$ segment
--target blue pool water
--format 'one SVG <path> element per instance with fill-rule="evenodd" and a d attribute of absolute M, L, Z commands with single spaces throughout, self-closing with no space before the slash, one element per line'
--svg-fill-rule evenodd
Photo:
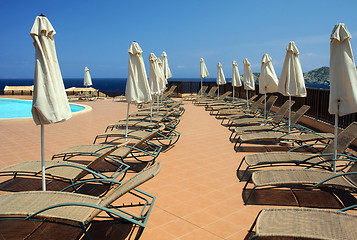
<path fill-rule="evenodd" d="M 28 100 L 9 99 L 1 98 L 0 99 L 0 119 L 11 118 L 21 118 L 32 117 L 31 109 L 32 107 L 32 101 Z M 85 109 L 85 107 L 77 105 L 71 104 L 70 105 L 71 111 L 73 112 L 77 112 Z"/>

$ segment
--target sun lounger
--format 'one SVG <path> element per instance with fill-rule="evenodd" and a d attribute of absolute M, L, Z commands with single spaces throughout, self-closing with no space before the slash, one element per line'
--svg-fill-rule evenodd
<path fill-rule="evenodd" d="M 108 155 L 117 149 L 123 147 L 128 143 L 125 143 L 118 146 L 108 146 L 104 148 L 103 147 L 95 153 L 89 154 L 89 148 L 83 149 L 82 150 L 83 155 L 87 155 L 96 156 L 96 158 L 86 165 L 73 162 L 65 161 L 49 160 L 45 161 L 45 169 L 46 177 L 50 179 L 54 179 L 69 183 L 70 185 L 76 182 L 86 183 L 90 179 L 115 179 L 129 168 L 129 166 L 115 159 L 110 160 L 116 164 L 116 169 L 109 174 L 104 173 L 96 170 L 97 166 L 107 159 Z M 42 174 L 41 161 L 25 161 L 0 169 L 0 175 L 3 176 L 14 176 L 12 177 L 23 176 L 41 178 Z M 80 153 L 76 152 L 72 155 L 77 155 Z M 92 174 L 92 178 L 88 177 Z"/>
<path fill-rule="evenodd" d="M 230 91 L 229 91 L 219 96 L 215 96 L 207 98 L 203 98 L 198 101 L 195 102 L 195 105 L 207 106 L 209 104 L 217 103 L 221 103 L 225 102 L 226 98 L 233 93 Z"/>
<path fill-rule="evenodd" d="M 284 166 L 288 166 L 313 167 L 320 168 L 331 171 L 333 170 L 334 146 L 334 141 L 331 141 L 329 145 L 323 150 L 321 154 L 310 154 L 299 152 L 287 151 L 289 152 L 270 152 L 247 155 L 243 158 L 237 169 L 237 174 L 239 171 L 244 161 L 248 165 L 240 178 L 242 180 L 248 171 L 253 170 L 269 167 Z M 349 155 L 344 154 L 347 149 L 350 145 L 357 137 L 357 123 L 354 122 L 338 135 L 337 142 L 337 153 L 339 158 L 349 158 Z M 340 159 L 340 166 L 337 166 L 337 168 L 342 170 L 350 163 L 349 161 L 345 162 Z M 291 150 L 297 150 L 296 148 Z"/>
<path fill-rule="evenodd" d="M 264 106 L 262 104 L 265 98 L 265 97 L 263 94 L 255 103 L 254 101 L 249 99 L 248 102 L 249 109 L 248 107 L 247 109 L 247 104 L 239 105 L 229 109 L 223 109 L 218 111 L 215 117 L 218 119 L 222 119 L 222 123 L 221 124 L 223 125 L 225 119 L 226 119 L 230 116 L 238 114 L 244 115 L 250 113 L 254 113 L 260 108 Z"/>
<path fill-rule="evenodd" d="M 183 97 L 183 100 L 186 101 L 193 101 L 196 97 L 200 96 L 205 95 L 206 89 L 207 91 L 208 86 L 202 86 L 198 92 L 197 94 L 191 94 Z"/>
<path fill-rule="evenodd" d="M 147 138 L 148 135 L 150 135 L 150 139 L 155 140 L 156 140 L 161 144 L 166 146 L 170 146 L 175 144 L 178 140 L 181 134 L 169 126 L 174 123 L 170 122 L 160 126 L 161 127 L 155 130 L 149 129 L 130 129 L 127 133 L 127 137 L 131 139 L 135 139 L 142 140 L 143 138 Z M 125 138 L 126 130 L 127 129 L 115 129 L 115 130 L 107 132 L 100 134 L 97 135 L 94 141 L 95 144 L 98 139 L 103 139 L 104 137 L 104 143 L 107 143 L 108 138 L 116 138 L 113 140 L 109 142 L 112 142 L 118 139 L 122 139 Z M 151 135 L 153 131 L 154 133 L 155 131 L 155 135 Z"/>
<path fill-rule="evenodd" d="M 283 115 L 277 114 L 277 118 L 273 117 L 272 121 L 270 121 L 260 125 L 247 126 L 243 126 L 235 128 L 232 132 L 230 136 L 230 141 L 234 143 L 234 140 L 237 136 L 238 135 L 249 132 L 258 132 L 275 131 L 279 131 L 286 132 L 288 124 L 287 119 L 279 117 Z M 297 124 L 300 119 L 310 108 L 310 106 L 304 105 L 296 111 L 293 115 L 290 120 L 291 126 L 292 129 L 297 128 L 302 128 L 302 126 Z"/>
<path fill-rule="evenodd" d="M 242 118 L 234 120 L 232 120 L 232 124 L 236 124 L 238 125 L 237 129 L 238 128 L 242 125 L 246 125 L 267 124 L 271 122 L 279 122 L 284 119 L 286 113 L 289 109 L 289 106 L 291 106 L 296 102 L 287 100 L 278 110 L 275 114 L 271 113 L 270 112 L 273 103 L 267 104 L 266 115 L 267 113 L 267 118 L 264 118 L 264 116 L 262 116 L 251 118 Z"/>
<path fill-rule="evenodd" d="M 220 110 L 221 111 L 225 109 L 234 109 L 238 110 L 239 108 L 247 106 L 246 105 L 246 101 L 241 99 L 238 100 L 234 102 L 226 102 L 228 101 L 222 102 L 216 102 L 207 104 L 205 108 L 206 111 L 210 111 L 210 115 L 216 115 L 216 117 Z M 255 95 L 249 99 L 248 102 L 250 105 L 253 101 L 253 100 L 259 95 Z"/>
<path fill-rule="evenodd" d="M 229 116 L 227 125 L 231 131 L 234 127 L 241 125 L 255 125 L 260 123 L 258 122 L 264 121 L 263 115 L 264 113 L 264 104 L 260 109 L 253 114 L 249 114 L 243 115 L 240 114 L 234 115 Z M 276 101 L 278 97 L 273 95 L 271 96 L 270 96 L 266 103 L 266 111 L 268 114 Z M 247 121 L 246 119 L 250 118 Z M 254 118 L 256 120 L 254 121 L 253 121 Z M 253 120 L 251 122 L 249 120 Z"/>
<path fill-rule="evenodd" d="M 193 102 L 196 106 L 196 103 L 199 103 L 200 101 L 204 101 L 206 100 L 214 97 L 218 89 L 218 87 L 213 86 L 206 95 L 200 96 L 198 96 L 195 100 L 194 98 Z"/>
<path fill-rule="evenodd" d="M 357 173 L 356 156 L 351 156 L 347 159 L 343 159 L 342 162 L 350 161 L 348 171 L 344 173 L 336 173 L 329 171 L 323 170 L 301 169 L 279 169 L 259 171 L 253 172 L 243 189 L 244 192 L 250 182 L 254 185 L 245 203 L 246 205 L 257 188 L 275 188 L 279 187 L 286 188 L 293 188 L 316 189 L 321 188 L 342 191 L 353 192 L 357 192 Z"/>
<path fill-rule="evenodd" d="M 154 131 L 152 132 L 148 132 L 143 138 L 139 139 L 134 139 L 134 141 L 130 141 L 126 142 L 126 144 L 119 148 L 115 148 L 114 151 L 110 152 L 107 161 L 109 165 L 114 165 L 116 168 L 116 163 L 109 160 L 115 159 L 121 162 L 130 163 L 132 158 L 142 163 L 154 163 L 161 151 L 162 147 L 150 141 L 157 133 Z M 52 159 L 62 158 L 64 160 L 69 160 L 77 156 L 90 155 L 98 155 L 102 154 L 105 149 L 115 147 L 115 145 L 110 144 L 96 144 L 80 145 L 72 146 L 57 153 L 53 155 Z M 125 137 L 115 140 L 120 140 L 125 141 Z M 129 136 L 129 140 L 133 138 Z"/>
<path fill-rule="evenodd" d="M 172 112 L 165 112 L 167 113 L 163 115 L 145 116 L 140 116 L 130 117 L 128 120 L 124 119 L 117 122 L 113 124 L 108 125 L 106 128 L 105 132 L 112 130 L 116 128 L 126 127 L 127 123 L 129 128 L 153 128 L 151 129 L 157 128 L 161 125 L 172 122 L 171 127 L 175 126 L 180 122 L 181 118 L 182 117 L 178 117 L 174 116 L 173 118 L 171 117 L 174 112 L 170 111 Z M 174 120 L 175 124 L 172 124 Z"/>
<path fill-rule="evenodd" d="M 234 148 L 237 151 L 239 151 L 242 144 L 245 143 L 249 143 L 259 141 L 270 141 L 279 142 L 284 141 L 296 143 L 299 145 L 302 145 L 306 143 L 315 141 L 315 143 L 325 141 L 330 142 L 335 136 L 331 133 L 319 133 L 311 131 L 301 131 L 300 134 L 293 133 L 273 132 L 266 132 L 248 133 L 240 135 L 236 143 L 235 142 Z"/>
<path fill-rule="evenodd" d="M 104 219 L 109 220 L 116 220 L 120 219 L 137 225 L 139 228 L 135 239 L 139 238 L 146 225 L 156 197 L 135 188 L 149 180 L 158 174 L 161 168 L 161 163 L 157 163 L 135 175 L 123 183 L 112 181 L 107 182 L 118 185 L 103 198 L 74 193 L 51 191 L 41 191 L 19 192 L 0 195 L 0 221 L 11 220 L 18 220 L 48 222 L 56 224 L 63 224 L 77 228 L 82 230 L 82 236 L 78 236 L 78 239 L 86 238 L 91 239 L 87 230 L 93 223 Z M 127 194 L 132 195 L 138 203 L 133 204 L 124 202 L 118 205 L 118 199 Z M 133 208 L 138 208 L 138 212 L 134 212 Z M 101 218 L 96 217 L 101 214 Z"/>
<path fill-rule="evenodd" d="M 338 240 L 357 239 L 357 230 L 355 227 L 357 223 L 357 215 L 355 214 L 338 211 L 312 208 L 267 208 L 260 211 L 249 231 L 252 232 L 255 228 L 255 234 L 251 239 L 263 239 L 266 237 L 270 239 L 323 239 Z"/>

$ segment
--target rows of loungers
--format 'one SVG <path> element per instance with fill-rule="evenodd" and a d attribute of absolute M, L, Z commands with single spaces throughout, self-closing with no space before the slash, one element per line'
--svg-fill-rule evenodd
<path fill-rule="evenodd" d="M 162 163 L 155 161 L 163 149 L 168 149 L 178 141 L 180 134 L 176 129 L 184 112 L 183 105 L 165 96 L 160 108 L 154 110 L 153 115 L 145 113 L 144 104 L 140 104 L 140 108 L 137 115 L 132 114 L 128 122 L 128 131 L 126 131 L 126 121 L 121 120 L 103 128 L 103 132 L 95 137 L 93 144 L 89 144 L 73 146 L 54 154 L 51 160 L 45 161 L 47 191 L 35 191 L 37 186 L 30 186 L 20 191 L 0 195 L 0 221 L 22 220 L 46 223 L 47 222 L 65 225 L 80 229 L 80 233 L 75 239 L 92 239 L 88 230 L 92 224 L 99 222 L 118 221 L 133 225 L 133 230 L 128 233 L 136 239 L 140 237 L 146 225 L 156 197 L 137 188 L 137 187 L 154 177 L 160 172 Z M 7 180 L 0 183 L 2 191 L 15 191 L 12 189 L 5 189 L 11 181 L 17 181 L 23 178 L 27 181 L 34 179 L 41 179 L 40 161 L 27 161 L 10 166 L 0 170 L 0 175 Z M 33 230 L 27 238 L 37 230 Z"/>
<path fill-rule="evenodd" d="M 357 139 L 357 122 L 352 123 L 338 135 L 337 144 L 337 153 L 334 153 L 335 146 L 333 134 L 314 131 L 299 124 L 299 119 L 308 111 L 309 106 L 304 105 L 292 115 L 290 129 L 286 115 L 290 105 L 294 105 L 294 101 L 287 101 L 275 112 L 271 111 L 277 97 L 273 95 L 266 100 L 266 117 L 264 117 L 264 96 L 255 101 L 257 95 L 247 101 L 239 100 L 232 102 L 231 98 L 220 98 L 203 94 L 190 99 L 196 106 L 202 106 L 220 121 L 222 125 L 231 131 L 230 140 L 234 145 L 235 151 L 244 151 L 246 147 L 254 143 L 262 146 L 271 145 L 273 140 L 276 146 L 283 145 L 288 151 L 277 151 L 248 154 L 238 163 L 237 176 L 240 181 L 246 181 L 242 195 L 245 205 L 250 204 L 258 190 L 278 192 L 285 189 L 310 191 L 311 192 L 325 191 L 334 194 L 341 206 L 339 211 L 321 208 L 301 207 L 284 207 L 266 208 L 260 211 L 250 229 L 246 239 L 357 239 L 357 231 L 354 227 L 357 223 L 357 214 L 345 212 L 356 208 L 355 201 L 345 201 L 337 198 L 338 193 L 348 194 L 354 199 L 354 195 L 357 191 L 357 157 L 351 149 L 351 144 Z M 277 149 L 269 147 L 270 150 Z M 255 200 L 260 197 L 256 195 Z M 299 202 L 295 195 L 295 199 Z"/>

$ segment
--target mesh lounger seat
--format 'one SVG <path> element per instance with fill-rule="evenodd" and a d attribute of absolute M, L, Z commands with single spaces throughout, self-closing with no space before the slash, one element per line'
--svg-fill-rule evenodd
<path fill-rule="evenodd" d="M 305 167 L 307 166 L 320 168 L 331 171 L 333 170 L 333 165 L 334 141 L 331 141 L 329 145 L 323 150 L 321 154 L 317 155 L 291 151 L 287 152 L 271 152 L 246 155 L 242 160 L 238 167 L 237 171 L 238 173 L 244 161 L 248 165 L 239 179 L 243 179 L 246 174 L 249 170 L 253 170 L 261 168 L 279 166 L 298 166 Z M 357 137 L 357 123 L 354 122 L 338 135 L 337 142 L 337 149 L 338 157 L 344 157 L 349 158 L 349 156 L 344 154 L 346 150 L 350 145 Z M 337 167 L 343 170 L 346 165 L 342 160 L 342 165 Z"/>
<path fill-rule="evenodd" d="M 299 145 L 301 145 L 308 142 L 314 141 L 317 143 L 325 140 L 329 142 L 330 141 L 334 138 L 334 134 L 330 133 L 324 133 L 310 132 L 304 133 L 297 135 L 299 134 L 276 132 L 258 132 L 256 133 L 248 133 L 240 135 L 238 141 L 235 143 L 234 148 L 238 151 L 239 151 L 242 144 L 245 143 L 260 141 L 266 141 L 266 140 L 278 142 L 283 141 L 295 142 Z M 236 145 L 239 144 L 238 146 Z"/>
<path fill-rule="evenodd" d="M 253 172 L 243 189 L 244 192 L 247 186 L 250 181 L 254 186 L 249 195 L 245 203 L 246 205 L 257 188 L 275 188 L 280 187 L 313 189 L 326 188 L 333 190 L 356 192 L 357 190 L 357 165 L 353 163 L 346 173 L 340 173 L 340 174 L 328 171 L 307 169 L 279 169 L 260 171 Z M 352 161 L 352 163 L 356 161 L 355 157 Z"/>
<path fill-rule="evenodd" d="M 255 227 L 255 234 L 251 239 L 258 239 L 266 237 L 270 239 L 279 239 L 283 238 L 294 239 L 307 239 L 330 240 L 338 240 L 357 239 L 357 228 L 355 227 L 357 223 L 357 215 L 339 211 L 311 208 L 267 208 L 260 211 L 250 230 L 251 233 Z"/>
<path fill-rule="evenodd" d="M 68 225 L 82 229 L 83 233 L 87 238 L 91 239 L 87 230 L 92 223 L 101 220 L 96 218 L 99 214 L 107 213 L 107 218 L 112 220 L 121 219 L 128 221 L 141 227 L 137 235 L 138 240 L 146 224 L 155 199 L 155 197 L 137 189 L 138 186 L 152 178 L 159 173 L 162 164 L 158 163 L 135 175 L 123 183 L 112 181 L 107 181 L 118 185 L 103 198 L 74 193 L 50 191 L 33 191 L 4 194 L 0 196 L 0 221 L 16 219 L 14 220 L 20 220 L 50 222 Z M 143 209 L 138 216 L 132 215 L 130 209 L 126 203 L 120 206 L 112 204 L 125 194 L 130 194 L 141 197 L 137 201 L 144 200 L 144 204 L 137 204 Z"/>
<path fill-rule="evenodd" d="M 121 147 L 115 146 L 108 146 L 104 148 L 103 147 L 96 153 L 88 154 L 92 149 L 86 148 L 86 150 L 82 149 L 84 155 L 86 154 L 91 155 L 95 155 L 96 158 L 86 165 L 78 163 L 65 161 L 51 160 L 44 161 L 45 167 L 46 178 L 54 179 L 63 181 L 72 184 L 78 182 L 86 183 L 90 178 L 89 175 L 93 175 L 93 179 L 97 178 L 102 179 L 114 179 L 126 171 L 129 167 L 129 166 L 117 160 L 113 159 L 111 161 L 115 162 L 116 167 L 115 171 L 108 174 L 103 173 L 96 170 L 96 167 L 101 163 L 107 158 L 109 154 L 123 146 L 128 143 L 119 145 Z M 41 161 L 25 161 L 0 169 L 0 176 L 22 176 L 37 177 L 41 178 L 42 174 Z M 78 151 L 74 154 L 78 155 Z"/>
<path fill-rule="evenodd" d="M 281 115 L 279 117 L 278 113 L 277 116 L 272 118 L 271 121 L 265 123 L 260 125 L 247 126 L 243 126 L 235 128 L 232 132 L 230 136 L 230 141 L 233 142 L 235 138 L 239 135 L 243 133 L 252 132 L 259 132 L 276 131 L 287 132 L 287 128 L 288 124 L 287 120 Z M 301 118 L 310 108 L 310 106 L 304 105 L 302 107 L 297 110 L 290 120 L 291 126 L 292 129 L 297 128 L 299 129 L 303 128 L 301 125 L 297 125 L 297 123 Z"/>

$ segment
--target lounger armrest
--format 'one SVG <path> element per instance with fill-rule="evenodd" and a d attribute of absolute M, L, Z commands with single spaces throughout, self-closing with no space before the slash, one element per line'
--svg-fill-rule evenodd
<path fill-rule="evenodd" d="M 341 177 L 348 175 L 352 175 L 357 174 L 357 172 L 347 172 L 345 173 L 337 174 L 334 176 L 328 178 L 314 185 L 314 187 L 316 187 L 320 186 L 320 185 L 325 183 L 331 180 L 336 178 Z"/>

